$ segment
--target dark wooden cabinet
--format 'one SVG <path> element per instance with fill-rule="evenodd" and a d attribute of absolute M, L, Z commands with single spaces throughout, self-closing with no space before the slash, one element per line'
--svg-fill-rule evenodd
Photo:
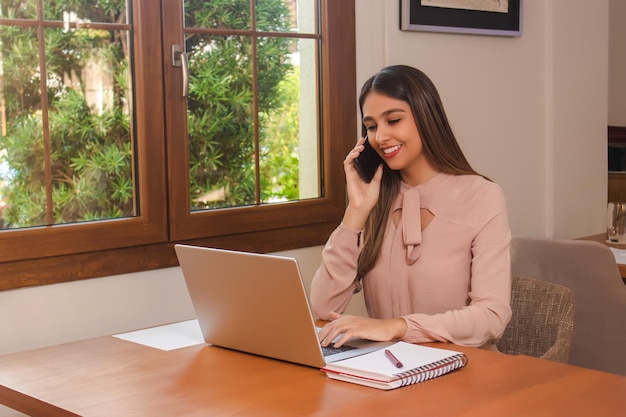
<path fill-rule="evenodd" d="M 626 172 L 621 173 L 608 173 L 608 198 L 607 202 L 616 201 L 626 201 Z"/>
<path fill-rule="evenodd" d="M 626 149 L 626 127 L 616 126 L 608 126 L 608 144 L 609 165 L 607 202 L 616 201 L 626 201 L 626 172 L 623 168 L 625 164 L 624 158 Z M 615 159 L 621 159 L 620 163 Z"/>

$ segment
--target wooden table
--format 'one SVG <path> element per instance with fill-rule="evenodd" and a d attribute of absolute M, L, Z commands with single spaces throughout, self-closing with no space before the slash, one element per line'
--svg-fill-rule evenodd
<path fill-rule="evenodd" d="M 319 370 L 200 344 L 167 352 L 111 337 L 110 336 L 0 356 L 0 403 L 34 416 L 169 416 L 348 416 L 508 416 L 535 416 L 576 415 L 611 416 L 622 415 L 626 407 L 626 377 L 523 356 L 514 356 L 446 344 L 431 345 L 465 351 L 470 363 L 463 369 L 430 381 L 390 391 L 384 391 L 329 379 Z"/>

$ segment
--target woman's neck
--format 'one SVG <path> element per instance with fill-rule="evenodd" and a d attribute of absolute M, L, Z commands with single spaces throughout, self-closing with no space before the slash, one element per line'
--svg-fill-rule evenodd
<path fill-rule="evenodd" d="M 423 163 L 416 165 L 414 165 L 411 169 L 401 170 L 400 173 L 401 180 L 408 185 L 412 186 L 416 186 L 421 184 L 429 180 L 441 172 L 432 166 L 429 162 L 423 160 Z"/>

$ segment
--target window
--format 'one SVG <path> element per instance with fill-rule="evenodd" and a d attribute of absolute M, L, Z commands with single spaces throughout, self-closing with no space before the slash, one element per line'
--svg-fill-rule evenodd
<path fill-rule="evenodd" d="M 322 244 L 341 218 L 346 203 L 342 160 L 356 137 L 355 106 L 354 1 L 322 1 L 246 0 L 250 19 L 235 22 L 229 27 L 211 25 L 216 15 L 192 13 L 201 2 L 161 1 L 160 8 L 145 0 L 135 0 L 111 15 L 113 1 L 92 2 L 71 8 L 58 1 L 0 1 L 0 37 L 11 31 L 29 33 L 37 53 L 29 57 L 31 66 L 46 74 L 39 79 L 41 133 L 34 142 L 41 148 L 39 179 L 46 190 L 40 222 L 23 227 L 5 227 L 0 233 L 0 290 L 159 268 L 177 264 L 172 245 L 177 242 L 263 252 Z M 105 126 L 104 120 L 118 122 L 114 143 L 111 131 L 102 130 L 99 152 L 70 158 L 72 165 L 113 169 L 117 160 L 129 180 L 104 182 L 101 171 L 98 183 L 109 196 L 122 197 L 124 210 L 105 208 L 92 209 L 88 215 L 60 217 L 56 170 L 62 145 L 59 141 L 72 127 L 89 140 L 95 131 L 70 120 L 56 121 L 61 97 L 78 108 L 90 108 L 94 126 Z M 205 61 L 218 49 L 231 48 L 224 56 L 237 61 L 241 84 L 225 88 L 224 106 L 239 102 L 239 108 L 219 109 L 202 97 L 202 83 L 208 83 L 219 67 Z M 297 162 L 283 160 L 295 151 L 276 152 L 277 130 L 286 127 L 279 117 L 287 110 L 270 104 L 277 89 L 285 89 L 284 78 L 297 85 L 296 126 L 289 126 L 299 137 Z M 72 50 L 53 41 L 52 32 L 65 42 L 91 41 L 91 54 L 83 53 L 81 64 L 53 78 L 54 51 Z M 235 115 L 242 118 L 238 132 L 227 140 L 224 131 L 207 129 Z M 272 6 L 285 8 L 294 17 L 281 27 L 267 12 Z M 112 59 L 102 51 L 117 53 L 111 40 L 121 40 L 119 47 L 130 59 Z M 89 92 L 86 69 L 92 71 L 91 79 L 110 87 Z M 0 62 L 16 55 L 5 42 L 0 45 Z M 212 154 L 202 146 L 222 146 L 233 145 Z M 197 156 L 227 156 L 231 159 L 207 160 Z M 83 198 L 74 186 L 69 200 Z M 286 178 L 296 178 L 298 185 L 280 183 Z M 222 0 L 234 7 L 242 0 Z M 239 170 L 223 171 L 225 166 L 238 166 Z M 285 165 L 298 173 L 283 172 Z M 189 73 L 183 75 L 185 57 Z M 184 86 L 190 87 L 187 96 L 183 97 Z M 89 186 L 86 191 L 97 192 L 97 187 Z M 92 203 L 97 198 L 92 196 L 84 200 Z M 208 132 L 218 132 L 208 141 Z M 268 58 L 281 56 L 277 63 Z M 11 121 L 2 121 L 3 130 Z"/>

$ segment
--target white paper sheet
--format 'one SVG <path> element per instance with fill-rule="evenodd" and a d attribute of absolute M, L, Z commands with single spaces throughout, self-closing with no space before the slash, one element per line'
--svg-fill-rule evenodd
<path fill-rule="evenodd" d="M 155 348 L 167 351 L 171 350 L 195 345 L 205 343 L 197 319 L 145 329 L 114 335 L 113 337 Z"/>
<path fill-rule="evenodd" d="M 610 248 L 614 255 L 617 263 L 620 264 L 626 264 L 626 249 L 618 249 L 611 247 Z"/>

